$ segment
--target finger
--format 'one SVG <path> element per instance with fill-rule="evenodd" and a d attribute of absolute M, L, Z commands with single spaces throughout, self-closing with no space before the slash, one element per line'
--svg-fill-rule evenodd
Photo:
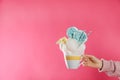
<path fill-rule="evenodd" d="M 83 59 L 89 59 L 89 56 L 87 55 L 83 55 Z"/>
<path fill-rule="evenodd" d="M 85 55 L 85 56 L 90 58 L 94 58 L 94 56 L 90 55 Z"/>
<path fill-rule="evenodd" d="M 88 57 L 90 61 L 95 62 L 96 62 L 97 58 L 96 57 L 91 55 L 87 55 L 87 57 Z"/>
<path fill-rule="evenodd" d="M 83 62 L 82 65 L 84 66 L 88 66 L 88 63 L 87 62 Z"/>
<path fill-rule="evenodd" d="M 88 58 L 87 57 L 83 57 L 82 60 L 83 61 L 88 61 Z"/>
<path fill-rule="evenodd" d="M 83 55 L 83 58 L 88 58 L 87 55 Z"/>
<path fill-rule="evenodd" d="M 82 58 L 85 56 L 82 54 L 81 57 Z"/>
<path fill-rule="evenodd" d="M 83 66 L 85 63 L 85 65 L 89 63 L 89 61 L 82 61 Z"/>
<path fill-rule="evenodd" d="M 95 59 L 95 57 L 91 55 L 84 55 L 92 61 L 96 60 Z"/>

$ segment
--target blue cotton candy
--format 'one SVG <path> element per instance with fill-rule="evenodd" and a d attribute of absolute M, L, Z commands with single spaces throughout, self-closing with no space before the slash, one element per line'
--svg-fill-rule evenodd
<path fill-rule="evenodd" d="M 76 40 L 82 44 L 83 43 L 87 40 L 87 35 L 83 30 L 79 30 L 75 27 L 71 27 L 67 29 L 67 35 L 68 37 Z"/>
<path fill-rule="evenodd" d="M 77 40 L 78 41 L 79 41 L 82 33 L 82 31 L 76 31 L 73 38 Z"/>
<path fill-rule="evenodd" d="M 73 27 L 71 27 L 67 29 L 67 35 L 69 38 L 73 38 L 73 37 L 75 33 L 76 31 L 77 33 L 77 28 Z"/>
<path fill-rule="evenodd" d="M 81 36 L 79 41 L 82 42 L 84 42 L 86 40 L 86 36 L 85 32 L 82 32 Z"/>

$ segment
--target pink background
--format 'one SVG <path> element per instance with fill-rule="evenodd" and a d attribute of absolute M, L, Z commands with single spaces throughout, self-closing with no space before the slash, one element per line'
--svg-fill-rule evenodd
<path fill-rule="evenodd" d="M 92 31 L 92 34 L 90 35 L 86 45 L 87 45 L 86 53 L 89 54 L 94 55 L 100 58 L 104 58 L 109 60 L 113 59 L 114 60 L 120 60 L 120 0 L 17 0 L 0 0 L 0 80 L 116 80 L 116 78 L 110 77 L 109 77 L 103 73 L 99 73 L 97 69 L 94 69 L 80 66 L 79 69 L 75 70 L 68 70 L 65 65 L 62 52 L 59 49 L 58 45 L 55 44 L 58 39 L 66 35 L 66 30 L 68 27 L 73 25 L 78 27 L 80 29 L 86 30 L 87 32 Z"/>

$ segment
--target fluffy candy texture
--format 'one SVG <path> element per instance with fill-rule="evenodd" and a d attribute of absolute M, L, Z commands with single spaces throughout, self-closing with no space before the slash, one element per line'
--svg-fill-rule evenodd
<path fill-rule="evenodd" d="M 85 44 L 81 44 L 80 46 L 80 42 L 79 44 L 75 39 L 68 38 L 70 39 L 68 39 L 66 44 L 59 44 L 60 50 L 66 55 L 80 55 L 84 54 L 85 46 Z"/>
<path fill-rule="evenodd" d="M 73 37 L 75 33 L 75 31 L 76 33 L 78 29 L 75 27 L 70 27 L 69 29 L 68 27 L 66 34 L 67 32 L 67 36 L 70 38 L 74 38 Z"/>
<path fill-rule="evenodd" d="M 79 48 L 80 44 L 74 39 L 69 38 L 66 44 L 67 48 L 71 51 L 75 51 Z"/>
<path fill-rule="evenodd" d="M 66 46 L 66 44 L 59 44 L 59 47 L 61 51 L 62 51 L 64 55 L 72 55 L 72 51 L 71 53 Z"/>
<path fill-rule="evenodd" d="M 68 28 L 66 33 L 69 39 L 70 38 L 77 40 L 80 44 L 81 42 L 81 44 L 86 42 L 87 40 L 87 35 L 84 31 L 80 30 L 79 30 L 75 27 L 72 27 Z"/>
<path fill-rule="evenodd" d="M 67 49 L 71 52 L 72 52 L 72 54 L 80 55 L 84 53 L 85 48 L 85 44 L 80 44 L 77 40 L 69 38 L 66 44 Z"/>

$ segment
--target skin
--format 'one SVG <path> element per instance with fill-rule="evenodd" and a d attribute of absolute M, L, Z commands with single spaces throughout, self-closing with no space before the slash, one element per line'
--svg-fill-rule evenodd
<path fill-rule="evenodd" d="M 94 56 L 90 55 L 83 55 L 82 62 L 83 60 L 83 66 L 87 66 L 93 68 L 101 69 L 102 67 L 102 61 Z"/>

